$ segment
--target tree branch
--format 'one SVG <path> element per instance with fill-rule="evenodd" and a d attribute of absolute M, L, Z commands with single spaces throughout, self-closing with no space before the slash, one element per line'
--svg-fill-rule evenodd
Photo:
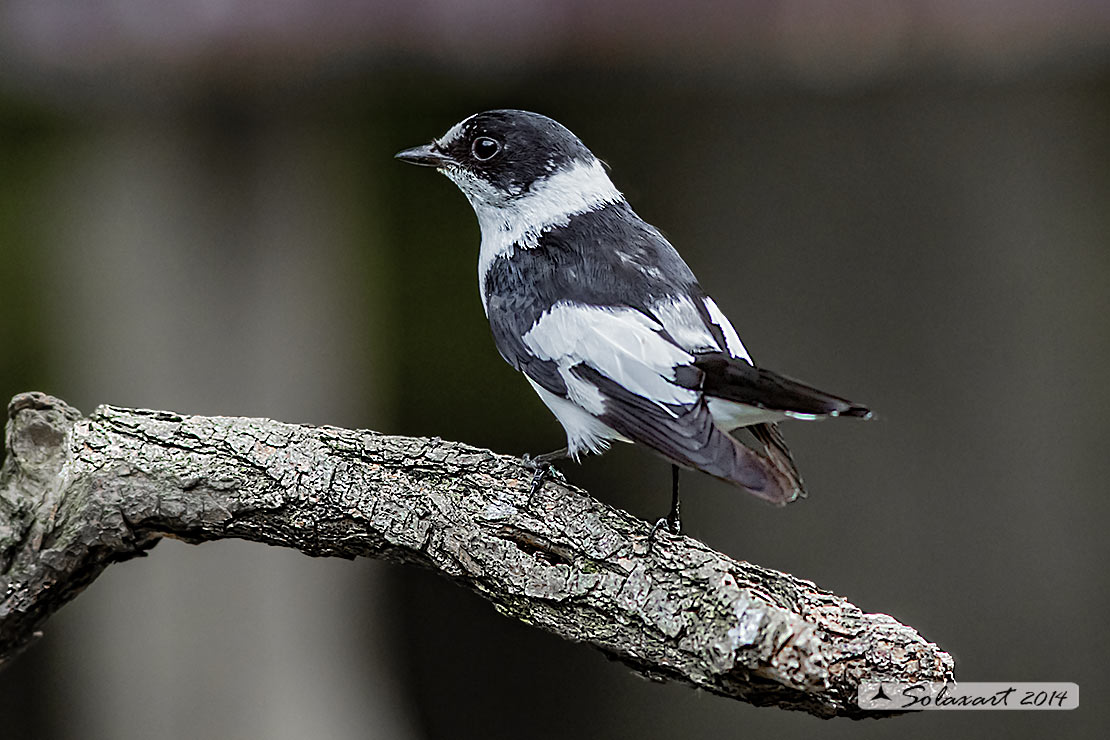
<path fill-rule="evenodd" d="M 0 477 L 0 666 L 24 647 L 50 615 L 89 584 L 107 565 L 140 555 L 168 535 L 194 543 L 231 537 L 296 548 L 311 556 L 374 557 L 417 564 L 437 571 L 489 599 L 498 611 L 571 640 L 586 642 L 652 678 L 674 680 L 756 704 L 804 710 L 821 717 L 865 715 L 855 704 L 857 684 L 865 680 L 940 681 L 952 679 L 952 657 L 887 615 L 869 614 L 806 580 L 729 558 L 692 539 L 661 534 L 648 552 L 648 525 L 571 487 L 549 482 L 528 504 L 529 470 L 517 459 L 456 443 L 326 427 L 297 426 L 263 419 L 188 416 L 103 406 L 86 419 L 62 401 L 40 393 L 16 395 L 8 407 L 7 456 Z"/>

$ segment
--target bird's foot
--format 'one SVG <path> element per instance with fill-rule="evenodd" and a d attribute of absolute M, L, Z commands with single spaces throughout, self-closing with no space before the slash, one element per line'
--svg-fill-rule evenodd
<path fill-rule="evenodd" d="M 679 480 L 680 470 L 678 465 L 672 464 L 672 506 L 667 516 L 659 519 L 652 528 L 649 534 L 647 542 L 647 554 L 651 553 L 657 531 L 662 529 L 675 536 L 681 535 Z"/>
<path fill-rule="evenodd" d="M 567 482 L 565 477 L 550 461 L 565 456 L 565 451 L 560 451 L 534 456 L 527 454 L 522 456 L 525 464 L 534 471 L 526 506 L 530 508 L 535 496 L 542 488 L 545 482 L 550 479 L 564 484 Z"/>
<path fill-rule="evenodd" d="M 676 536 L 681 535 L 681 521 L 676 511 L 672 511 L 665 517 L 658 519 L 650 531 L 647 542 L 647 553 L 650 554 L 654 543 L 657 532 L 661 530 L 665 531 L 669 534 Z"/>

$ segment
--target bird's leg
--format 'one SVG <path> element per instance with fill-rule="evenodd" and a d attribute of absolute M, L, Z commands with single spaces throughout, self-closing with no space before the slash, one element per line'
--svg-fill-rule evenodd
<path fill-rule="evenodd" d="M 649 551 L 657 531 L 663 529 L 674 535 L 681 534 L 679 486 L 679 466 L 672 464 L 672 502 L 671 509 L 667 516 L 656 521 L 649 534 L 648 543 Z"/>
<path fill-rule="evenodd" d="M 533 469 L 534 473 L 527 504 L 530 508 L 534 496 L 540 490 L 547 479 L 552 478 L 564 483 L 566 478 L 552 465 L 553 461 L 569 458 L 569 449 L 565 447 L 555 451 L 535 456 L 525 454 L 523 458 L 526 464 Z"/>

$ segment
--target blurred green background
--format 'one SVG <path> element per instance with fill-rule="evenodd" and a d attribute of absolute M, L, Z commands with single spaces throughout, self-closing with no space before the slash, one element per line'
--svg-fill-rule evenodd
<path fill-rule="evenodd" d="M 1110 266 L 1110 4 L 1073 0 L 1017 0 L 993 3 L 772 0 L 761 2 L 422 2 L 9 0 L 0 9 L 0 397 L 39 388 L 89 411 L 102 403 L 363 427 L 390 433 L 436 435 L 512 453 L 549 451 L 563 442 L 557 422 L 495 352 L 476 292 L 477 225 L 467 202 L 445 178 L 394 162 L 392 153 L 440 134 L 462 117 L 492 107 L 528 108 L 561 120 L 602 157 L 638 212 L 671 237 L 761 364 L 872 405 L 880 422 L 785 425 L 811 498 L 779 511 L 705 477 L 685 475 L 686 531 L 731 555 L 812 579 L 869 610 L 890 613 L 954 654 L 960 680 L 1078 681 L 1084 706 L 1073 713 L 930 713 L 881 722 L 823 721 L 644 681 L 599 654 L 499 617 L 485 602 L 430 574 L 383 563 L 322 560 L 236 541 L 193 547 L 167 540 L 145 558 L 113 567 L 46 625 L 45 637 L 0 676 L 0 738 L 11 739 L 246 738 L 540 738 L 1102 736 L 1106 725 L 1107 571 Z M 668 466 L 645 453 L 624 448 L 565 471 L 599 498 L 650 519 L 668 507 Z"/>

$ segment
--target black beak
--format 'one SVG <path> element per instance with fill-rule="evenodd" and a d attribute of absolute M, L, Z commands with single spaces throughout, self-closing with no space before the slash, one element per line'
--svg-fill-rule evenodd
<path fill-rule="evenodd" d="M 438 150 L 435 143 L 423 145 L 404 150 L 396 154 L 395 158 L 408 163 L 439 168 L 455 164 L 454 160 Z"/>

